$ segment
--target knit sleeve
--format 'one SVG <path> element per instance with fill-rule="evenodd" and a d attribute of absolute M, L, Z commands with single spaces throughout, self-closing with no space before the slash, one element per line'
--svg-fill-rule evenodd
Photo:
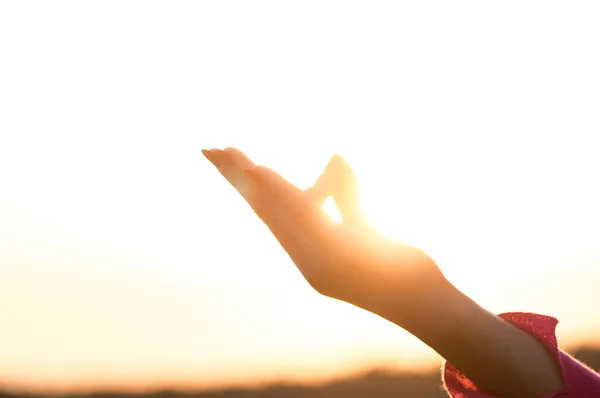
<path fill-rule="evenodd" d="M 538 339 L 548 350 L 560 366 L 564 386 L 555 393 L 540 398 L 600 398 L 600 375 L 558 348 L 555 331 L 558 321 L 554 318 L 547 316 L 529 313 L 506 313 L 498 315 L 503 319 Z M 452 365 L 446 361 L 443 370 L 443 382 L 450 396 L 454 398 L 494 398 L 482 392 L 465 376 Z"/>

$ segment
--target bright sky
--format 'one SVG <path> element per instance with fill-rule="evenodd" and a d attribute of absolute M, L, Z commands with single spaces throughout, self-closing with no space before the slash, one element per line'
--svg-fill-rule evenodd
<path fill-rule="evenodd" d="M 559 317 L 560 341 L 568 347 L 592 341 L 600 332 L 600 200 L 599 177 L 600 9 L 597 2 L 311 2 L 137 2 L 3 2 L 0 6 L 0 384 L 33 388 L 201 386 L 283 379 L 304 380 L 328 377 L 373 366 L 413 369 L 440 363 L 432 351 L 408 333 L 368 313 L 314 293 L 252 211 L 201 155 L 200 148 L 235 146 L 304 188 L 311 184 L 333 153 L 340 153 L 353 165 L 362 187 L 364 205 L 373 222 L 384 232 L 429 251 L 451 281 L 491 311 L 535 311 Z"/>

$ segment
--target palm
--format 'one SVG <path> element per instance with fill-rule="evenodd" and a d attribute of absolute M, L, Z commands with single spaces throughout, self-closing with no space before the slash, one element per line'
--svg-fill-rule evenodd
<path fill-rule="evenodd" d="M 202 151 L 205 155 L 218 169 L 221 173 L 242 195 L 271 231 L 310 284 L 320 293 L 365 307 L 369 306 L 368 301 L 382 291 L 391 289 L 405 291 L 409 295 L 420 283 L 443 277 L 431 259 L 421 251 L 386 238 L 371 228 L 359 207 L 356 178 L 347 163 L 340 156 L 334 156 L 314 185 L 305 191 L 288 182 L 275 172 L 263 166 L 257 166 L 241 152 L 231 147 L 224 150 Z M 332 196 L 342 217 L 342 223 L 334 223 L 320 207 L 327 196 Z"/>

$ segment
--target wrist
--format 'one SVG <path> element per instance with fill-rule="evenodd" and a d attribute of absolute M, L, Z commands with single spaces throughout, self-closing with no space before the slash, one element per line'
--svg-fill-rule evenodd
<path fill-rule="evenodd" d="M 429 333 L 432 329 L 447 330 L 448 326 L 454 326 L 463 318 L 467 317 L 470 306 L 465 304 L 469 302 L 476 306 L 473 302 L 464 295 L 443 276 L 423 283 L 416 283 L 412 286 L 383 286 L 371 295 L 372 299 L 368 303 L 368 308 L 362 307 L 396 324 L 427 343 L 430 338 Z"/>
<path fill-rule="evenodd" d="M 427 296 L 420 299 L 414 309 L 405 314 L 403 318 L 397 318 L 402 322 L 405 329 L 445 357 L 446 352 L 445 348 L 449 345 L 453 346 L 469 339 L 470 332 L 476 319 L 480 318 L 487 311 L 465 295 L 447 280 L 442 283 Z"/>

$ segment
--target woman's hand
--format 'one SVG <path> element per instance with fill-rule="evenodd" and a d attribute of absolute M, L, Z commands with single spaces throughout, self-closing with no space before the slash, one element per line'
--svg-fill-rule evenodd
<path fill-rule="evenodd" d="M 453 287 L 444 277 L 432 259 L 420 250 L 388 239 L 371 228 L 359 207 L 356 180 L 349 166 L 338 156 L 334 156 L 325 171 L 311 188 L 303 191 L 266 167 L 256 165 L 241 152 L 231 147 L 224 150 L 215 149 L 202 152 L 241 194 L 269 228 L 309 283 L 320 293 L 351 303 L 381 316 L 404 328 L 434 349 L 471 379 L 481 390 L 498 397 L 540 397 L 559 389 L 562 384 L 559 368 L 542 344 L 533 337 L 480 307 Z M 321 208 L 324 199 L 331 194 L 343 219 L 342 223 L 335 223 Z"/>
<path fill-rule="evenodd" d="M 448 283 L 432 259 L 420 250 L 394 241 L 383 236 L 371 228 L 358 203 L 357 183 L 354 174 L 346 162 L 340 156 L 334 156 L 314 185 L 305 191 L 287 181 L 275 172 L 263 166 L 255 166 L 250 159 L 237 149 L 229 148 L 223 150 L 214 149 L 202 152 L 217 168 L 224 177 L 236 188 L 265 223 L 309 283 L 321 294 L 345 301 L 380 314 L 389 306 L 390 299 L 394 301 L 395 317 L 413 314 L 415 309 L 432 296 L 431 292 Z M 320 208 L 326 196 L 332 196 L 343 220 L 337 224 Z"/>

